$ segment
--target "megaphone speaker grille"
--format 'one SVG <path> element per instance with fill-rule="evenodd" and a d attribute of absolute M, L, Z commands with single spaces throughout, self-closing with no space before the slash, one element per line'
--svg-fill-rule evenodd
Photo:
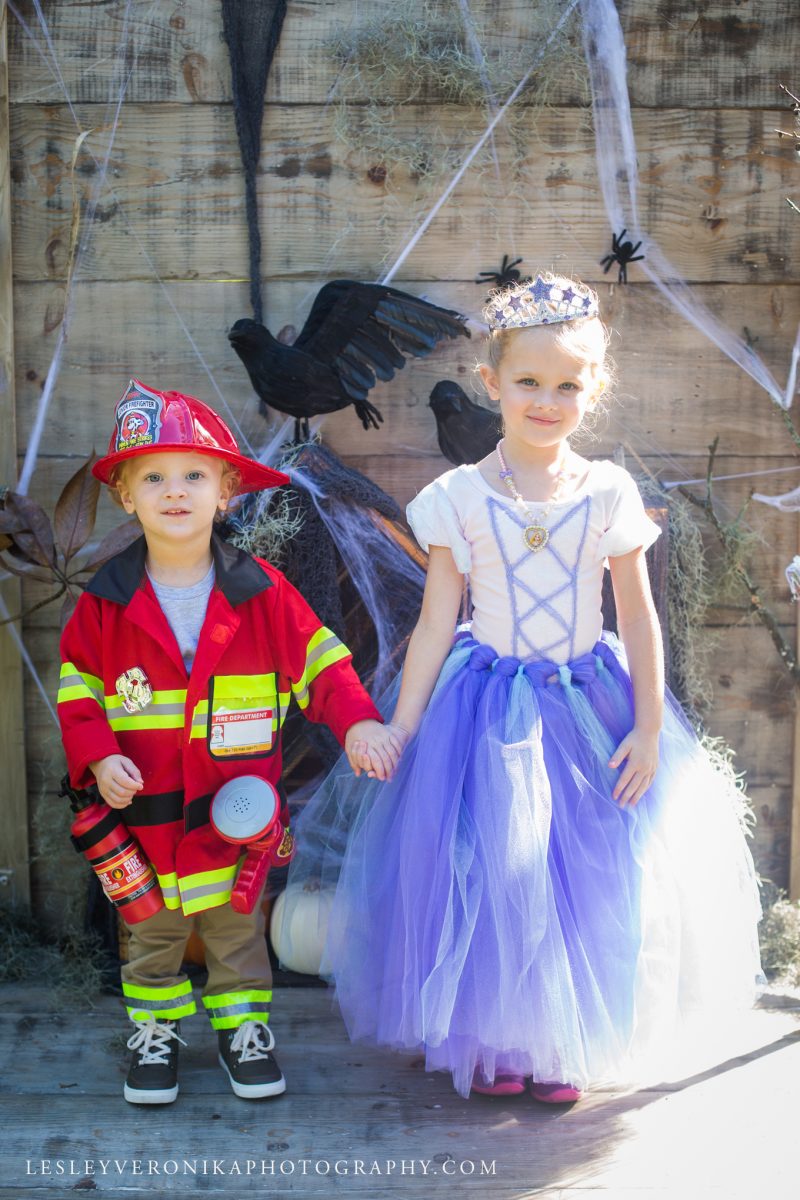
<path fill-rule="evenodd" d="M 245 843 L 257 840 L 270 826 L 280 806 L 280 800 L 276 789 L 267 781 L 257 776 L 242 776 L 224 784 L 217 792 L 212 801 L 210 815 L 212 824 L 217 833 L 227 841 Z"/>

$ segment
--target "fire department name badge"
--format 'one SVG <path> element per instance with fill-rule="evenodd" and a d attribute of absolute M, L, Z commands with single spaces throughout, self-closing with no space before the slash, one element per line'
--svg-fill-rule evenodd
<path fill-rule="evenodd" d="M 116 679 L 115 688 L 118 695 L 122 700 L 125 710 L 129 713 L 133 713 L 143 710 L 153 699 L 152 689 L 145 673 L 141 667 L 134 667 L 125 671 Z"/>
<path fill-rule="evenodd" d="M 136 381 L 131 381 L 116 408 L 116 421 L 117 425 L 115 445 L 115 450 L 119 452 L 157 443 L 159 439 L 163 401 L 161 397 L 149 391 Z"/>

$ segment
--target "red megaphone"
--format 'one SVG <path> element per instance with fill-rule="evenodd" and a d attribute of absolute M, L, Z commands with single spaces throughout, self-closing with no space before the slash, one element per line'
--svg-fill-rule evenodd
<path fill-rule="evenodd" d="M 210 821 L 217 834 L 226 842 L 247 846 L 247 854 L 238 872 L 230 902 L 235 912 L 252 913 L 258 900 L 271 865 L 283 865 L 290 861 L 294 848 L 293 837 L 281 820 L 281 801 L 277 791 L 273 785 L 261 777 L 249 775 L 230 780 L 219 789 L 213 798 L 210 810 Z"/>

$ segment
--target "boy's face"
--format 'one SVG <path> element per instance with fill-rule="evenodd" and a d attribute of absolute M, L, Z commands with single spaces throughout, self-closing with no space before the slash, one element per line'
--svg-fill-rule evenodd
<path fill-rule="evenodd" d="M 209 539 L 217 510 L 226 510 L 234 483 L 229 475 L 223 481 L 223 461 L 210 456 L 188 452 L 147 453 L 127 462 L 117 487 L 124 508 L 129 514 L 137 516 L 147 537 L 162 542 L 184 543 L 203 536 Z"/>

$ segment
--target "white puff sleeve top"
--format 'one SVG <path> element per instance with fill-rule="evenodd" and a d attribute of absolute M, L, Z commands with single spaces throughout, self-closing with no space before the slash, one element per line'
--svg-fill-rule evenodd
<path fill-rule="evenodd" d="M 592 649 L 602 630 L 601 598 L 603 570 L 608 558 L 651 546 L 661 531 L 647 515 L 634 479 L 622 468 L 608 461 L 591 462 L 583 482 L 571 496 L 554 504 L 544 522 L 550 537 L 540 552 L 532 553 L 522 539 L 528 518 L 503 487 L 498 475 L 497 488 L 490 486 L 475 465 L 464 465 L 446 473 L 422 490 L 406 509 L 409 522 L 424 550 L 434 545 L 449 547 L 458 569 L 469 577 L 473 608 L 472 632 L 477 640 L 491 645 L 500 653 L 564 663 Z M 536 519 L 545 505 L 530 504 Z"/>

